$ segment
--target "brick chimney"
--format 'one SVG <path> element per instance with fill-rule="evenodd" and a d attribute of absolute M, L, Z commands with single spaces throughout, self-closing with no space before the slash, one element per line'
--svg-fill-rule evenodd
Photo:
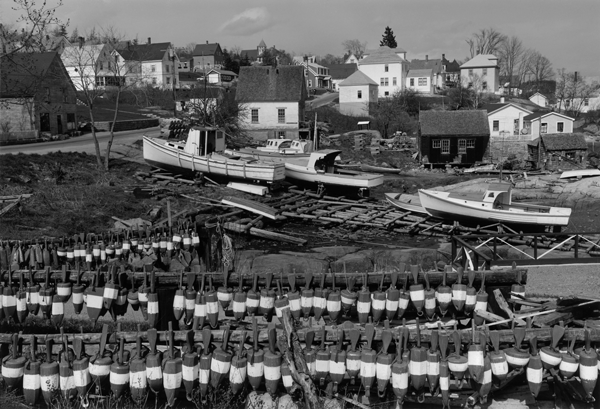
<path fill-rule="evenodd" d="M 147 44 L 151 44 L 151 37 L 148 37 L 147 40 Z"/>

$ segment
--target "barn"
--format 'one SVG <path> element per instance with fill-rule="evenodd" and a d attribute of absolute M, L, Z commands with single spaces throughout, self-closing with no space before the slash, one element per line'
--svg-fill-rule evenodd
<path fill-rule="evenodd" d="M 530 159 L 536 167 L 545 170 L 565 170 L 586 168 L 587 164 L 587 144 L 583 134 L 573 133 L 569 134 L 561 133 L 559 134 L 547 134 L 543 135 L 528 143 L 528 151 Z"/>

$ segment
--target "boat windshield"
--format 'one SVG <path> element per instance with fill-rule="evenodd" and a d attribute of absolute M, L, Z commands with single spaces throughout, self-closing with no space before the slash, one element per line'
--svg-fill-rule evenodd
<path fill-rule="evenodd" d="M 291 148 L 292 142 L 290 141 L 285 141 L 278 145 L 279 149 Z"/>

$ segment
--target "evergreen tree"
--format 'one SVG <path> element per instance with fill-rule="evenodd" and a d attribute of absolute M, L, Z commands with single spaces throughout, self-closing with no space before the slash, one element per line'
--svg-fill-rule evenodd
<path fill-rule="evenodd" d="M 224 70 L 226 70 L 234 72 L 239 75 L 239 66 L 240 66 L 239 62 L 232 59 L 230 53 L 226 50 L 228 49 L 224 49 L 223 52 L 223 56 L 224 56 L 222 65 Z"/>
<path fill-rule="evenodd" d="M 380 43 L 380 46 L 387 46 L 393 49 L 397 47 L 397 43 L 392 29 L 388 26 L 386 26 L 384 34 L 381 36 L 383 37 Z"/>
<path fill-rule="evenodd" d="M 252 64 L 247 54 L 246 52 L 240 62 L 240 67 L 247 66 L 251 66 Z"/>

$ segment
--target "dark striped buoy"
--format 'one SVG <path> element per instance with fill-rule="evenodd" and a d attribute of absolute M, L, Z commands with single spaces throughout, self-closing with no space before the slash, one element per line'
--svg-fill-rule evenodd
<path fill-rule="evenodd" d="M 445 316 L 452 301 L 452 289 L 446 284 L 447 274 L 452 271 L 452 266 L 446 265 L 443 272 L 442 280 L 442 284 L 437 288 L 436 293 L 437 302 L 442 316 Z"/>
<path fill-rule="evenodd" d="M 59 383 L 62 395 L 64 399 L 69 400 L 77 396 L 77 391 L 74 379 L 74 372 L 69 361 L 69 354 L 68 341 L 64 334 L 62 326 L 60 330 L 64 346 L 62 352 L 58 354 L 60 358 L 59 367 Z"/>
<path fill-rule="evenodd" d="M 356 348 L 358 343 L 360 339 L 360 332 L 357 328 L 350 329 L 350 343 L 349 348 L 346 354 L 346 369 L 352 385 L 354 385 L 356 377 L 359 375 L 361 366 L 361 353 Z"/>
<path fill-rule="evenodd" d="M 37 315 L 39 311 L 40 307 L 39 300 L 39 296 L 40 286 L 34 283 L 32 270 L 30 268 L 29 275 L 30 279 L 29 280 L 29 284 L 26 289 L 27 297 L 27 306 L 28 310 L 31 315 Z"/>
<path fill-rule="evenodd" d="M 476 338 L 477 333 L 476 328 L 475 320 L 472 318 L 472 341 L 467 353 L 468 365 L 469 372 L 471 379 L 478 383 L 481 383 L 483 373 L 484 361 L 484 352 L 485 346 L 478 342 Z"/>
<path fill-rule="evenodd" d="M 163 361 L 163 384 L 167 401 L 167 407 L 173 407 L 182 383 L 182 358 L 175 353 L 173 334 L 172 323 L 170 320 L 168 324 L 169 347 L 167 357 L 165 361 Z"/>
<path fill-rule="evenodd" d="M 64 304 L 61 297 L 56 293 L 53 297 L 52 302 L 51 319 L 54 325 L 58 327 L 62 324 L 64 317 Z"/>
<path fill-rule="evenodd" d="M 232 392 L 235 395 L 242 391 L 246 379 L 247 365 L 247 358 L 243 355 L 244 349 L 244 344 L 246 337 L 246 331 L 243 331 L 240 341 L 237 353 L 232 359 L 231 364 L 231 368 L 229 374 L 229 380 Z"/>
<path fill-rule="evenodd" d="M 138 324 L 138 333 L 136 339 L 136 353 L 130 362 L 130 367 L 129 384 L 131 396 L 135 403 L 145 401 L 147 394 L 147 373 L 145 359 L 142 353 L 142 341 L 140 331 L 142 325 Z"/>
<path fill-rule="evenodd" d="M 573 348 L 576 340 L 576 336 L 572 336 L 568 347 L 567 352 L 562 354 L 562 359 L 559 367 L 559 371 L 561 375 L 564 379 L 569 379 L 578 372 L 579 366 L 579 358 L 574 352 Z"/>
<path fill-rule="evenodd" d="M 371 295 L 368 288 L 367 276 L 366 273 L 363 277 L 363 285 L 362 289 L 358 292 L 357 307 L 359 322 L 361 325 L 365 325 L 367 323 L 369 315 L 371 308 Z"/>
<path fill-rule="evenodd" d="M 54 289 L 50 286 L 49 281 L 50 267 L 46 271 L 46 279 L 44 287 L 41 287 L 39 293 L 39 300 L 40 308 L 44 316 L 49 319 L 51 318 L 52 305 L 52 301 L 54 293 Z"/>
<path fill-rule="evenodd" d="M 281 366 L 282 380 L 283 383 L 285 388 L 288 394 L 292 394 L 293 393 L 295 388 L 294 385 L 295 384 L 289 367 L 287 363 L 284 361 Z M 335 389 L 335 384 L 334 387 Z"/>
<path fill-rule="evenodd" d="M 468 286 L 466 290 L 466 297 L 464 309 L 465 313 L 470 314 L 475 310 L 477 299 L 477 290 L 473 286 L 475 275 L 475 270 L 469 270 L 467 274 L 468 278 Z"/>
<path fill-rule="evenodd" d="M 197 293 L 195 302 L 194 319 L 193 325 L 192 329 L 197 330 L 202 329 L 206 321 L 207 314 L 206 311 L 206 297 L 204 293 L 204 285 L 205 281 L 204 279 L 204 275 L 202 275 L 201 284 L 200 290 Z"/>
<path fill-rule="evenodd" d="M 120 338 L 120 344 L 119 351 L 114 362 L 110 365 L 110 378 L 109 376 L 112 394 L 118 399 L 125 393 L 129 386 L 130 378 L 130 366 L 123 360 L 124 344 L 124 338 Z"/>
<path fill-rule="evenodd" d="M 252 337 L 253 341 L 253 347 L 248 351 L 247 366 L 247 376 L 250 384 L 255 392 L 260 386 L 264 373 L 264 351 L 260 350 L 258 344 L 258 329 L 256 319 L 254 316 L 252 320 L 253 329 L 253 333 Z"/>
<path fill-rule="evenodd" d="M 305 360 L 309 373 L 312 378 L 316 377 L 316 352 L 312 349 L 312 345 L 314 338 L 315 334 L 312 328 L 311 324 L 305 335 L 305 348 L 303 352 Z"/>
<path fill-rule="evenodd" d="M 59 366 L 57 362 L 52 361 L 52 341 L 48 338 L 46 341 L 46 361 L 40 365 L 40 381 L 42 394 L 47 405 L 50 406 L 52 402 L 55 392 L 59 390 L 60 386 Z"/>
<path fill-rule="evenodd" d="M 525 328 L 519 327 L 513 329 L 513 334 L 515 339 L 515 343 L 513 347 L 504 350 L 507 360 L 509 367 L 514 369 L 518 369 L 526 367 L 530 359 L 530 355 L 528 351 L 524 349 L 521 349 L 521 344 L 525 336 Z"/>
<path fill-rule="evenodd" d="M 155 328 L 151 328 L 147 331 L 147 335 L 150 351 L 146 357 L 146 371 L 147 383 L 150 389 L 154 394 L 158 394 L 163 388 L 162 354 L 161 352 L 157 351 L 156 347 L 157 339 L 157 332 Z"/>
<path fill-rule="evenodd" d="M 462 276 L 464 271 L 462 267 L 457 267 L 457 280 L 452 286 L 452 302 L 457 312 L 463 311 L 466 300 L 466 296 L 467 286 L 464 284 L 462 284 Z"/>
<path fill-rule="evenodd" d="M 259 303 L 258 314 L 264 316 L 269 321 L 273 313 L 276 293 L 271 288 L 273 273 L 270 272 L 266 274 L 265 280 L 266 282 L 265 288 L 261 289 Z"/>
<path fill-rule="evenodd" d="M 436 300 L 436 292 L 431 288 L 427 272 L 424 272 L 424 277 L 426 285 L 424 294 L 425 302 L 424 307 L 426 316 L 430 321 L 434 317 L 437 305 Z"/>
<path fill-rule="evenodd" d="M 148 294 L 147 277 L 147 265 L 144 265 L 144 280 L 142 286 L 138 288 L 138 298 L 139 306 L 142 312 L 143 317 L 146 321 L 147 319 Z"/>
<path fill-rule="evenodd" d="M 9 391 L 13 391 L 20 390 L 23 385 L 23 381 L 26 358 L 23 356 L 19 356 L 19 334 L 15 333 L 12 337 L 13 341 L 12 350 L 12 356 L 8 359 L 4 359 L 2 363 L 1 373 L 8 390 Z"/>
<path fill-rule="evenodd" d="M 591 347 L 589 330 L 586 326 L 585 330 L 585 347 L 577 350 L 575 352 L 579 357 L 579 378 L 580 376 L 582 386 L 586 393 L 588 398 L 592 398 L 598 377 L 598 356 L 595 350 Z"/>
<path fill-rule="evenodd" d="M 481 286 L 479 290 L 476 295 L 475 312 L 480 311 L 486 312 L 488 304 L 488 295 L 485 289 L 485 272 L 482 272 L 482 277 Z M 485 320 L 481 316 L 476 314 L 473 318 L 478 326 L 483 324 Z"/>
<path fill-rule="evenodd" d="M 83 309 L 84 300 L 84 296 L 85 286 L 81 282 L 81 276 L 80 271 L 77 271 L 77 279 L 75 284 L 72 289 L 72 300 L 75 313 L 79 315 Z"/>
<path fill-rule="evenodd" d="M 234 318 L 239 321 L 243 320 L 246 314 L 246 294 L 243 290 L 243 277 L 240 273 L 239 278 L 239 285 L 238 290 L 234 293 L 232 306 Z"/>
<path fill-rule="evenodd" d="M 199 380 L 200 394 L 203 401 L 205 401 L 207 397 L 209 381 L 210 381 L 211 364 L 212 360 L 212 354 L 210 346 L 211 344 L 211 338 L 212 334 L 210 329 L 206 328 L 202 331 L 202 337 L 203 349 L 202 353 L 199 358 Z"/>
<path fill-rule="evenodd" d="M 321 386 L 324 386 L 325 379 L 328 377 L 329 371 L 330 352 L 325 348 L 326 332 L 325 326 L 323 325 L 321 335 L 321 345 L 320 349 L 316 352 L 315 364 L 316 376 L 315 380 L 318 381 Z"/>
<path fill-rule="evenodd" d="M 410 293 L 407 288 L 408 284 L 408 279 L 409 275 L 407 270 L 405 273 L 403 285 L 402 289 L 400 290 L 397 317 L 402 318 L 409 306 L 410 302 Z"/>
<path fill-rule="evenodd" d="M 231 303 L 233 296 L 231 290 L 228 286 L 228 272 L 224 268 L 223 277 L 223 286 L 219 287 L 217 291 L 217 297 L 220 304 L 223 310 L 226 311 Z"/>
<path fill-rule="evenodd" d="M 186 398 L 189 402 L 193 400 L 193 393 L 199 382 L 199 360 L 198 355 L 194 348 L 194 330 L 186 332 L 187 351 L 182 355 L 182 380 L 186 393 Z"/>
<path fill-rule="evenodd" d="M 336 287 L 335 282 L 335 273 L 332 272 L 332 291 L 328 294 L 327 298 L 327 302 L 326 306 L 327 312 L 332 323 L 336 323 L 340 314 L 342 308 L 341 295 L 339 288 Z"/>
<path fill-rule="evenodd" d="M 155 273 L 153 268 L 150 274 L 150 291 L 148 294 L 147 312 L 148 316 L 148 323 L 151 328 L 157 328 L 160 317 L 159 310 L 159 304 L 158 295 L 155 290 Z"/>
<path fill-rule="evenodd" d="M 409 287 L 410 299 L 417 312 L 417 315 L 421 316 L 423 314 L 423 310 L 425 302 L 425 291 L 423 285 L 418 283 L 419 265 L 411 265 L 410 267 L 411 275 L 413 276 L 414 284 Z"/>
<path fill-rule="evenodd" d="M 385 278 L 385 274 L 382 274 L 381 281 L 378 289 L 372 294 L 371 305 L 371 314 L 375 323 L 378 323 L 382 318 L 386 309 L 386 294 L 383 290 L 383 282 Z"/>
<path fill-rule="evenodd" d="M 537 337 L 535 336 L 530 340 L 531 354 L 529 361 L 527 365 L 526 375 L 529 386 L 530 391 L 533 397 L 537 399 L 543 380 L 543 364 L 537 349 Z M 594 371 L 597 377 L 597 369 L 595 364 L 594 367 Z"/>
<path fill-rule="evenodd" d="M 480 384 L 479 392 L 480 396 L 480 403 L 486 403 L 492 386 L 492 376 L 491 363 L 489 355 L 484 355 L 484 367 L 482 376 L 482 380 Z"/>
<path fill-rule="evenodd" d="M 361 352 L 360 379 L 361 378 L 362 385 L 365 390 L 362 403 L 368 405 L 370 404 L 370 398 L 371 389 L 376 377 L 376 361 L 377 353 L 372 348 L 372 342 L 375 330 L 373 324 L 369 323 L 365 327 L 366 344 L 363 348 Z"/>
<path fill-rule="evenodd" d="M 17 298 L 13 290 L 12 285 L 12 277 L 11 270 L 9 267 L 8 280 L 7 285 L 4 287 L 2 300 L 0 307 L 4 312 L 5 318 L 14 320 L 17 319 Z"/>
<path fill-rule="evenodd" d="M 290 291 L 286 294 L 289 301 L 290 308 L 290 312 L 293 319 L 297 321 L 300 319 L 302 310 L 301 307 L 301 298 L 300 294 L 296 289 L 296 285 L 295 270 L 293 274 L 288 275 L 288 282 L 290 286 Z"/>
<path fill-rule="evenodd" d="M 305 319 L 308 319 L 310 316 L 312 311 L 314 299 L 314 290 L 310 288 L 310 284 L 312 280 L 313 276 L 311 272 L 306 274 L 305 282 L 305 286 L 301 293 L 301 302 L 302 312 Z"/>
<path fill-rule="evenodd" d="M 333 394 L 337 393 L 338 385 L 342 383 L 344 379 L 346 372 L 346 352 L 343 348 L 344 331 L 338 328 L 337 332 L 338 342 L 337 349 L 333 348 L 331 351 L 329 366 L 329 371 L 332 382 L 334 383 L 333 388 Z M 283 373 L 283 365 L 282 367 L 282 375 Z M 285 385 L 285 378 L 284 383 Z"/>
<path fill-rule="evenodd" d="M 456 328 L 456 323 L 453 334 L 454 345 L 456 351 L 448 356 L 448 367 L 451 372 L 458 381 L 462 380 L 466 371 L 468 370 L 469 366 L 467 357 L 460 355 L 461 343 L 461 338 Z"/>
<path fill-rule="evenodd" d="M 119 282 L 117 298 L 113 304 L 113 309 L 114 315 L 118 315 L 123 316 L 127 313 L 128 296 L 129 290 L 125 286 L 122 281 L 124 276 L 126 275 L 124 266 L 121 266 L 121 274 L 118 275 L 118 280 Z"/>
<path fill-rule="evenodd" d="M 68 277 L 67 266 L 63 264 L 62 275 L 62 281 L 55 284 L 56 293 L 60 298 L 61 302 L 66 303 L 70 299 L 72 291 L 72 283 L 70 282 Z"/>
<path fill-rule="evenodd" d="M 391 275 L 391 282 L 390 286 L 386 292 L 386 316 L 389 321 L 392 321 L 395 317 L 398 311 L 399 298 L 400 292 L 396 287 L 398 276 L 398 272 L 394 271 Z"/>
<path fill-rule="evenodd" d="M 91 377 L 89 371 L 89 358 L 83 355 L 84 348 L 83 341 L 80 337 L 73 338 L 73 347 L 75 354 L 75 358 L 72 364 L 74 384 L 78 395 L 82 403 L 87 401 L 87 397 L 91 387 Z"/>
<path fill-rule="evenodd" d="M 186 278 L 187 276 L 187 285 L 185 293 L 185 321 L 188 325 L 193 322 L 194 313 L 195 309 L 195 302 L 197 294 L 194 285 L 196 278 L 196 274 L 193 272 L 188 272 Z"/>
<path fill-rule="evenodd" d="M 402 331 L 399 331 L 396 346 L 397 354 L 394 362 L 392 365 L 392 372 L 391 376 L 392 382 L 392 388 L 397 400 L 397 405 L 401 408 L 408 391 L 409 381 L 409 372 L 408 363 L 402 359 Z"/>
<path fill-rule="evenodd" d="M 321 280 L 320 287 L 315 289 L 313 300 L 313 306 L 314 318 L 319 322 L 322 315 L 325 314 L 327 307 L 327 299 L 329 291 L 324 287 L 325 281 L 325 274 L 321 274 Z"/>
<path fill-rule="evenodd" d="M 100 340 L 100 346 L 99 351 L 95 357 L 89 361 L 89 371 L 91 379 L 95 386 L 97 394 L 104 395 L 108 395 L 110 388 L 110 365 L 112 364 L 112 360 L 110 356 L 105 356 L 105 348 L 108 332 L 108 324 L 103 324 L 102 332 Z"/>
<path fill-rule="evenodd" d="M 342 309 L 344 317 L 349 317 L 353 306 L 357 303 L 357 299 L 358 297 L 357 293 L 353 291 L 354 287 L 354 277 L 348 278 L 346 275 L 347 279 L 347 287 L 341 291 L 341 301 Z"/>
<path fill-rule="evenodd" d="M 248 315 L 253 316 L 257 314 L 259 305 L 260 298 L 260 294 L 257 290 L 258 275 L 254 272 L 253 283 L 252 288 L 248 290 L 246 297 L 246 310 Z"/>
<path fill-rule="evenodd" d="M 439 339 L 440 349 L 441 354 L 440 367 L 440 375 L 439 382 L 442 399 L 443 408 L 450 408 L 449 386 L 450 382 L 450 374 L 449 363 L 446 357 L 447 350 L 448 346 L 448 337 L 446 334 L 442 334 Z"/>
<path fill-rule="evenodd" d="M 268 330 L 269 346 L 268 350 L 264 353 L 264 368 L 265 386 L 268 393 L 272 396 L 276 396 L 279 383 L 281 380 L 281 366 L 282 358 L 280 353 L 275 350 L 276 342 L 276 332 L 275 325 L 271 323 Z"/>
<path fill-rule="evenodd" d="M 440 361 L 440 356 L 438 351 L 438 347 L 439 333 L 437 330 L 431 330 L 431 338 L 430 347 L 427 351 L 427 379 L 429 386 L 429 392 L 433 395 L 437 389 L 439 381 Z"/>
<path fill-rule="evenodd" d="M 103 312 L 103 288 L 97 286 L 99 277 L 97 272 L 93 277 L 91 286 L 85 290 L 86 298 L 86 305 L 87 313 L 91 321 L 95 324 L 100 316 Z"/>
<path fill-rule="evenodd" d="M 19 323 L 24 323 L 29 313 L 27 306 L 27 293 L 23 283 L 24 277 L 23 279 L 24 274 L 20 274 L 20 285 L 16 297 L 16 313 Z"/>
<path fill-rule="evenodd" d="M 420 324 L 418 316 L 416 319 L 416 338 L 417 344 L 411 348 L 410 353 L 409 370 L 411 383 L 417 394 L 420 394 L 425 384 L 427 373 L 427 350 L 421 346 L 420 331 Z"/>
<path fill-rule="evenodd" d="M 290 307 L 289 306 L 289 302 L 288 298 L 284 296 L 282 290 L 281 281 L 277 279 L 277 298 L 274 304 L 276 315 L 280 320 L 283 319 L 284 311 L 289 311 Z"/>
<path fill-rule="evenodd" d="M 36 358 L 36 337 L 34 334 L 31 338 L 30 351 L 31 356 L 24 367 L 23 384 L 23 394 L 26 403 L 31 406 L 36 405 L 41 394 L 40 363 Z"/>
<path fill-rule="evenodd" d="M 116 301 L 118 294 L 118 287 L 115 281 L 116 269 L 116 265 L 113 264 L 110 269 L 108 273 L 109 277 L 109 281 L 105 285 L 103 295 L 103 306 L 106 311 L 111 310 L 112 304 Z"/>
<path fill-rule="evenodd" d="M 390 330 L 386 327 L 382 334 L 382 348 L 376 359 L 376 371 L 378 394 L 379 397 L 384 397 L 386 393 L 391 376 L 392 369 L 393 355 L 387 352 L 393 336 Z"/>
<path fill-rule="evenodd" d="M 498 331 L 490 331 L 490 337 L 494 350 L 489 355 L 492 373 L 494 378 L 499 382 L 503 381 L 507 378 L 508 372 L 508 364 L 506 355 L 504 351 L 499 349 L 499 345 L 500 337 Z"/>
<path fill-rule="evenodd" d="M 212 275 L 209 275 L 209 290 L 206 294 L 206 308 L 207 320 L 211 328 L 215 329 L 218 325 L 219 305 L 217 293 L 214 289 L 212 281 Z"/>
<path fill-rule="evenodd" d="M 178 289 L 176 290 L 173 301 L 173 315 L 176 321 L 180 321 L 184 314 L 185 310 L 185 299 L 183 283 L 183 269 L 180 273 L 180 284 Z"/>
<path fill-rule="evenodd" d="M 558 325 L 554 325 L 551 332 L 551 346 L 542 347 L 539 353 L 541 358 L 543 367 L 548 370 L 559 366 L 562 360 L 562 355 L 558 349 L 557 350 L 558 343 L 563 336 L 565 332 L 565 327 Z"/>

